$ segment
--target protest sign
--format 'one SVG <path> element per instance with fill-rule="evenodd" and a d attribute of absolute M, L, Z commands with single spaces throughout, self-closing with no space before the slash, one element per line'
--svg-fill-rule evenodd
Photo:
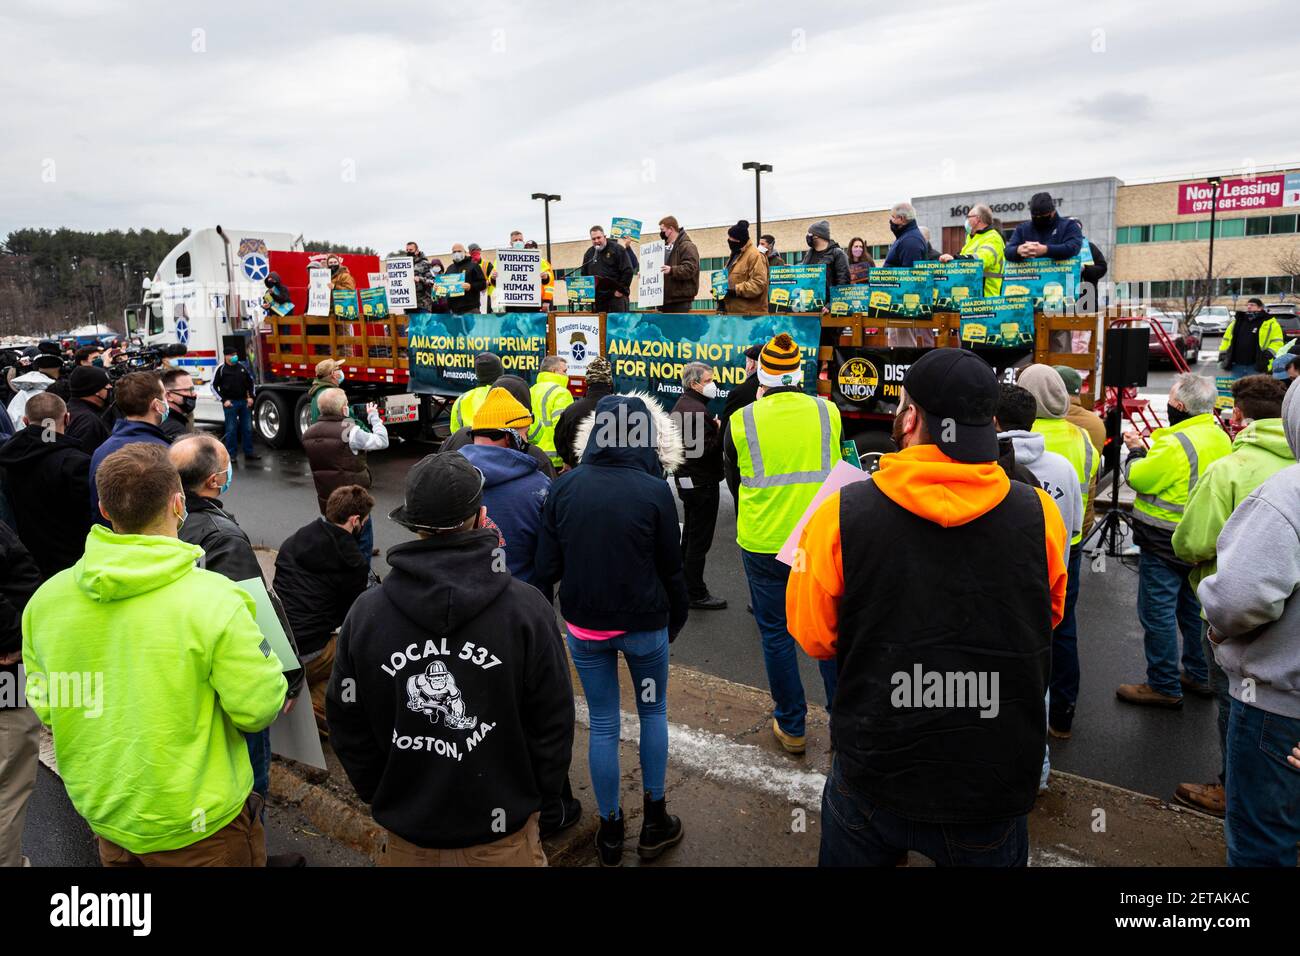
<path fill-rule="evenodd" d="M 829 310 L 831 315 L 838 316 L 846 316 L 854 314 L 865 314 L 868 309 L 870 290 L 867 285 L 832 286 Z"/>
<path fill-rule="evenodd" d="M 642 226 L 642 221 L 623 217 L 613 217 L 609 237 L 616 240 L 626 237 L 639 242 Z"/>
<path fill-rule="evenodd" d="M 464 313 L 417 313 L 411 314 L 408 330 L 408 350 L 411 390 L 416 393 L 460 393 L 476 387 L 478 383 L 474 367 L 475 355 L 490 351 L 500 357 L 506 373 L 516 375 L 532 383 L 546 351 L 548 317 L 546 313 Z"/>
<path fill-rule="evenodd" d="M 498 250 L 496 262 L 497 276 L 497 291 L 492 301 L 505 307 L 541 307 L 541 250 L 521 249 Z"/>
<path fill-rule="evenodd" d="M 961 299 L 973 297 L 977 298 L 983 296 L 983 262 L 975 259 L 954 259 L 946 263 L 933 260 L 916 262 L 913 268 L 930 272 L 933 311 L 948 312 L 957 311 L 958 303 Z"/>
<path fill-rule="evenodd" d="M 433 277 L 432 295 L 435 299 L 449 297 L 462 294 L 461 286 L 466 283 L 464 273 L 460 272 L 454 272 L 440 274 Z"/>
<path fill-rule="evenodd" d="M 901 395 L 903 378 L 909 367 L 930 349 L 910 347 L 883 348 L 835 347 L 828 374 L 832 386 L 832 400 L 841 410 L 890 417 L 896 413 Z M 1003 348 L 987 348 L 980 346 L 971 349 L 992 366 L 999 381 L 1014 383 L 1016 370 L 1032 362 L 1033 347 Z"/>
<path fill-rule="evenodd" d="M 576 376 L 585 376 L 588 362 L 599 353 L 600 343 L 600 332 L 598 316 L 574 316 L 557 312 L 555 320 L 555 334 L 556 354 L 565 359 L 568 365 L 568 374 Z"/>
<path fill-rule="evenodd" d="M 665 256 L 665 243 L 659 239 L 641 245 L 640 266 L 637 305 L 642 309 L 658 307 L 664 303 L 664 286 L 662 269 Z"/>
<path fill-rule="evenodd" d="M 868 303 L 868 315 L 874 318 L 918 319 L 931 316 L 933 296 L 930 271 L 923 268 L 881 268 L 871 270 L 867 286 L 870 291 Z"/>
<path fill-rule="evenodd" d="M 381 286 L 359 290 L 359 295 L 362 315 L 367 319 L 382 319 L 387 317 L 389 313 L 387 301 L 386 290 Z"/>
<path fill-rule="evenodd" d="M 595 284 L 594 276 L 571 276 L 565 280 L 567 299 L 570 311 L 588 311 L 594 306 Z"/>
<path fill-rule="evenodd" d="M 307 315 L 314 316 L 328 316 L 331 311 L 331 276 L 327 268 L 310 268 L 308 272 L 309 296 Z"/>
<path fill-rule="evenodd" d="M 712 272 L 710 278 L 711 293 L 713 298 L 720 301 L 725 297 L 729 289 L 729 281 L 727 269 L 717 269 Z"/>
<path fill-rule="evenodd" d="M 960 338 L 963 343 L 1005 347 L 1024 346 L 1034 346 L 1034 312 L 1032 299 L 1027 296 L 999 296 L 983 298 L 969 298 L 959 302 L 960 318 Z"/>
<path fill-rule="evenodd" d="M 773 266 L 769 271 L 769 303 L 777 312 L 819 312 L 826 304 L 826 265 L 821 265 Z"/>
<path fill-rule="evenodd" d="M 416 309 L 416 295 L 413 256 L 391 257 L 384 260 L 389 307 L 393 309 L 412 310 Z"/>
<path fill-rule="evenodd" d="M 1002 292 L 1003 297 L 1029 296 L 1033 301 L 1033 308 L 1040 311 L 1061 310 L 1076 299 L 1080 274 L 1080 264 L 1077 258 L 1059 261 L 1037 258 L 1022 262 L 1005 262 Z"/>
<path fill-rule="evenodd" d="M 767 342 L 780 332 L 788 332 L 800 348 L 804 359 L 804 390 L 815 395 L 817 376 L 817 356 L 821 326 L 819 316 L 705 314 L 700 312 L 673 314 L 641 312 L 608 314 L 606 325 L 606 355 L 613 367 L 615 391 L 642 390 L 657 398 L 668 409 L 682 393 L 681 373 L 684 365 L 692 361 L 706 362 L 713 368 L 719 394 L 708 404 L 712 414 L 722 414 L 729 391 L 746 380 L 744 351 L 753 344 Z"/>
<path fill-rule="evenodd" d="M 356 320 L 360 314 L 358 309 L 357 290 L 337 289 L 332 292 L 333 310 L 334 317 L 341 320 Z"/>

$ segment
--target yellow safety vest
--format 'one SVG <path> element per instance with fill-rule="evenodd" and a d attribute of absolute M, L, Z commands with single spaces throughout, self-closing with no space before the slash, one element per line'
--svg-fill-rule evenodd
<path fill-rule="evenodd" d="M 537 382 L 530 389 L 531 410 L 534 422 L 528 434 L 529 443 L 538 447 L 550 457 L 555 468 L 561 468 L 564 462 L 556 452 L 554 435 L 559 416 L 574 400 L 568 389 L 567 375 L 545 371 L 538 374 Z"/>
<path fill-rule="evenodd" d="M 1152 444 L 1146 456 L 1128 459 L 1125 478 L 1135 491 L 1134 520 L 1173 531 L 1181 520 L 1191 491 L 1210 464 L 1232 452 L 1232 443 L 1213 415 L 1207 413 L 1192 417 L 1174 426 L 1156 429 L 1152 434 Z"/>
<path fill-rule="evenodd" d="M 991 227 L 983 231 L 971 234 L 966 240 L 960 253 L 964 257 L 978 258 L 984 265 L 984 293 L 985 297 L 1000 295 L 1005 267 L 1005 241 L 1000 233 Z"/>
<path fill-rule="evenodd" d="M 823 399 L 798 392 L 776 392 L 734 412 L 729 420 L 740 476 L 737 528 L 737 541 L 741 548 L 754 553 L 773 554 L 780 550 L 836 462 L 840 460 L 841 417 L 837 408 Z"/>
<path fill-rule="evenodd" d="M 450 427 L 453 434 L 466 425 L 472 425 L 473 419 L 478 407 L 485 401 L 491 386 L 483 385 L 463 394 L 457 398 L 452 407 L 450 418 Z"/>
<path fill-rule="evenodd" d="M 553 302 L 555 286 L 555 276 L 551 265 L 548 260 L 542 259 L 540 265 L 541 275 L 550 281 L 544 281 L 541 287 L 542 300 L 544 307 Z"/>
<path fill-rule="evenodd" d="M 1086 432 L 1066 419 L 1040 418 L 1035 420 L 1031 430 L 1044 436 L 1045 450 L 1064 456 L 1073 467 L 1079 480 L 1082 499 L 1081 514 L 1087 514 L 1090 485 L 1099 468 L 1099 458 Z M 1070 540 L 1071 546 L 1081 543 L 1084 534 L 1082 530 Z"/>
<path fill-rule="evenodd" d="M 1286 343 L 1281 325 L 1276 318 L 1269 317 L 1261 325 L 1258 331 L 1258 345 L 1261 351 L 1267 351 L 1276 356 L 1280 354 Z M 1234 318 L 1225 331 L 1219 347 L 1219 352 L 1223 353 L 1231 348 L 1236 321 Z"/>

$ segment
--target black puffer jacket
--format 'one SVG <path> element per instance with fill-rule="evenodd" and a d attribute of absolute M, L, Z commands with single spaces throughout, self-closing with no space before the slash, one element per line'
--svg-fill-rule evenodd
<path fill-rule="evenodd" d="M 320 517 L 295 532 L 281 544 L 275 562 L 275 587 L 291 623 L 301 655 L 306 656 L 321 650 L 328 641 L 331 633 L 339 628 L 356 598 L 366 589 L 368 569 L 352 534 Z"/>
<path fill-rule="evenodd" d="M 41 575 L 35 561 L 24 547 L 15 532 L 0 521 L 0 657 L 20 651 L 22 643 L 21 618 L 27 602 L 41 583 Z M 20 695 L 17 694 L 18 664 L 0 665 L 0 710 L 16 708 Z"/>
<path fill-rule="evenodd" d="M 16 433 L 0 450 L 0 466 L 3 470 L 6 493 L 17 523 L 17 533 L 46 578 L 72 565 L 82 556 L 91 522 L 85 503 L 90 497 L 89 478 L 90 458 L 75 439 L 57 433 L 51 434 L 52 441 L 44 441 L 42 425 L 29 425 Z"/>

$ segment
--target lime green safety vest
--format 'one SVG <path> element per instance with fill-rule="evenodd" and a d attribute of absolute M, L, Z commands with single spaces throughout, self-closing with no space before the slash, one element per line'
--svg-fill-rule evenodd
<path fill-rule="evenodd" d="M 536 446 L 549 456 L 557 469 L 563 466 L 563 461 L 556 452 L 554 435 L 559 416 L 574 400 L 569 390 L 567 375 L 544 371 L 538 373 L 537 382 L 530 388 L 531 411 L 534 421 L 528 435 L 529 443 Z"/>
<path fill-rule="evenodd" d="M 450 418 L 450 432 L 454 433 L 466 425 L 471 425 L 476 411 L 484 402 L 492 386 L 484 385 L 475 388 L 457 398 L 452 407 Z"/>
<path fill-rule="evenodd" d="M 742 548 L 753 553 L 772 554 L 779 552 L 835 463 L 840 460 L 841 418 L 837 408 L 824 400 L 799 392 L 776 392 L 733 413 L 729 421 L 740 475 L 737 528 L 737 541 Z"/>
<path fill-rule="evenodd" d="M 1074 468 L 1079 481 L 1082 498 L 1082 515 L 1087 513 L 1090 482 L 1099 469 L 1099 459 L 1090 439 L 1082 429 L 1065 419 L 1041 418 L 1035 420 L 1031 430 L 1044 436 L 1045 450 L 1064 456 Z M 1070 540 L 1071 547 L 1082 542 L 1082 530 Z"/>
<path fill-rule="evenodd" d="M 1229 454 L 1232 449 L 1231 441 L 1212 413 L 1190 417 L 1174 426 L 1156 429 L 1151 435 L 1152 443 L 1147 456 L 1129 459 L 1126 468 L 1126 479 L 1135 492 L 1134 519 L 1144 523 L 1173 531 L 1181 520 L 1192 488 L 1211 463 Z"/>
<path fill-rule="evenodd" d="M 1258 345 L 1260 350 L 1269 352 L 1275 357 L 1280 354 L 1285 344 L 1285 339 L 1281 325 L 1276 318 L 1269 317 L 1261 325 L 1258 331 Z M 1225 330 L 1219 348 L 1219 353 L 1226 353 L 1232 346 L 1234 330 L 1237 323 L 1234 319 Z"/>
<path fill-rule="evenodd" d="M 997 229 L 991 227 L 980 232 L 970 234 L 959 254 L 963 257 L 979 258 L 984 265 L 984 296 L 996 296 L 1001 294 L 1005 261 L 1005 241 Z"/>

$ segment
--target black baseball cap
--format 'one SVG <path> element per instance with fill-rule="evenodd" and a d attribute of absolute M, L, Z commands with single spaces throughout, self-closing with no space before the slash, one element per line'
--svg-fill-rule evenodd
<path fill-rule="evenodd" d="M 957 348 L 936 348 L 924 355 L 906 371 L 902 385 L 910 400 L 924 412 L 929 437 L 946 455 L 959 462 L 976 463 L 995 461 L 1000 457 L 994 419 L 1000 396 L 998 382 L 991 366 L 973 352 Z"/>
<path fill-rule="evenodd" d="M 92 366 L 77 366 L 71 373 L 69 385 L 70 397 L 79 398 L 94 394 L 109 385 L 109 376 L 103 368 Z"/>
<path fill-rule="evenodd" d="M 1032 196 L 1030 202 L 1030 209 L 1031 215 L 1046 215 L 1055 211 L 1055 202 L 1051 194 L 1047 192 L 1039 192 Z"/>
<path fill-rule="evenodd" d="M 412 531 L 421 532 L 449 531 L 456 528 L 481 508 L 485 480 L 484 475 L 459 452 L 449 451 L 427 456 L 410 469 L 406 478 L 404 504 L 389 513 L 390 519 Z"/>

